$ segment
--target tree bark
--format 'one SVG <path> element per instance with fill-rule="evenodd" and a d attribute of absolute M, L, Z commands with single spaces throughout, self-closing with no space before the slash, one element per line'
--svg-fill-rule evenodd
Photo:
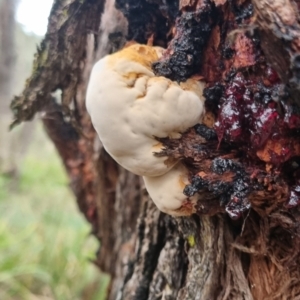
<path fill-rule="evenodd" d="M 299 87 L 297 66 L 299 23 L 299 8 L 295 1 L 203 0 L 161 1 L 145 0 L 116 0 L 117 11 L 113 6 L 113 1 L 107 1 L 100 26 L 100 18 L 105 3 L 100 0 L 56 2 L 52 9 L 48 31 L 36 58 L 35 69 L 22 95 L 14 99 L 12 106 L 15 113 L 15 124 L 32 118 L 36 112 L 43 111 L 43 121 L 47 132 L 57 148 L 71 180 L 71 185 L 81 210 L 92 225 L 93 231 L 101 243 L 96 262 L 101 269 L 112 276 L 107 299 L 187 299 L 300 299 L 299 222 L 299 137 L 300 121 L 297 92 Z M 184 189 L 186 196 L 198 193 L 197 214 L 190 217 L 173 218 L 158 211 L 147 194 L 140 178 L 123 169 L 105 152 L 92 127 L 84 106 L 85 91 L 91 66 L 97 59 L 122 47 L 126 40 L 163 46 L 167 49 L 162 59 L 152 66 L 156 73 L 180 82 L 192 76 L 206 81 L 205 95 L 207 112 L 205 122 L 183 134 L 179 140 L 162 139 L 166 150 L 156 155 L 166 155 L 178 158 L 189 168 L 191 184 Z M 49 94 L 57 89 L 62 89 L 61 103 Z"/>

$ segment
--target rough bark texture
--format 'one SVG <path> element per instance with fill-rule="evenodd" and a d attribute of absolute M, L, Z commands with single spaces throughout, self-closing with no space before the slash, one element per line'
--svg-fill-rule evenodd
<path fill-rule="evenodd" d="M 299 9 L 297 2 L 286 0 L 261 1 L 237 0 L 183 0 L 179 1 L 129 0 L 116 0 L 117 12 L 113 6 L 113 1 L 107 1 L 100 28 L 99 23 L 104 4 L 101 0 L 68 0 L 54 2 L 48 32 L 36 57 L 35 70 L 22 95 L 14 100 L 12 106 L 15 113 L 15 124 L 30 119 L 38 111 L 44 110 L 44 126 L 58 149 L 68 173 L 80 208 L 93 226 L 93 233 L 102 241 L 96 264 L 112 277 L 107 299 L 181 299 L 258 299 L 300 299 L 299 223 L 300 183 L 299 162 L 300 148 L 299 133 L 300 123 L 298 89 L 298 61 Z M 151 42 L 168 47 L 165 55 L 152 66 L 156 73 L 179 81 L 194 76 L 207 82 L 205 92 L 207 112 L 204 125 L 198 125 L 182 135 L 179 140 L 162 139 L 166 149 L 157 155 L 167 155 L 180 158 L 190 171 L 190 184 L 183 190 L 186 195 L 198 194 L 197 215 L 176 219 L 159 212 L 148 197 L 140 179 L 118 166 L 103 149 L 93 130 L 84 106 L 84 96 L 90 68 L 94 60 L 123 46 L 126 39 L 144 43 Z M 49 94 L 57 89 L 63 90 L 61 104 Z"/>

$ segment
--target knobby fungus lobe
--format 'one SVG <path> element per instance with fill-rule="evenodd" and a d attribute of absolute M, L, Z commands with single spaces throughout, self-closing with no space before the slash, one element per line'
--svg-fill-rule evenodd
<path fill-rule="evenodd" d="M 193 79 L 178 83 L 162 76 L 155 76 L 151 68 L 152 64 L 162 56 L 164 49 L 157 47 L 135 44 L 116 53 L 102 58 L 93 68 L 88 87 L 86 103 L 92 122 L 105 149 L 118 163 L 126 169 L 136 174 L 144 177 L 146 187 L 151 197 L 161 211 L 174 215 L 186 215 L 194 212 L 195 197 L 188 197 L 183 194 L 183 190 L 188 181 L 188 173 L 185 167 L 176 159 L 170 159 L 165 156 L 155 156 L 154 153 L 161 152 L 164 146 L 157 139 L 162 138 L 176 139 L 181 137 L 181 134 L 201 121 L 205 111 L 203 93 L 204 83 Z"/>

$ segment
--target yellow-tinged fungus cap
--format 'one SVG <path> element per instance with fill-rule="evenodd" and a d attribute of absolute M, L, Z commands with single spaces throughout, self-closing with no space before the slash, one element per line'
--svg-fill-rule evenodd
<path fill-rule="evenodd" d="M 202 120 L 204 113 L 204 98 L 202 94 L 205 83 L 190 78 L 187 82 L 178 84 L 162 76 L 155 76 L 151 68 L 153 62 L 159 59 L 163 52 L 163 48 L 134 44 L 116 53 L 106 56 L 96 63 L 92 71 L 87 91 L 86 104 L 94 126 L 105 149 L 121 166 L 135 174 L 145 176 L 145 183 L 151 196 L 160 209 L 174 215 L 183 214 L 182 205 L 186 199 L 182 192 L 184 184 L 179 182 L 181 171 L 186 180 L 184 169 L 178 165 L 174 167 L 177 161 L 171 161 L 166 157 L 160 157 L 154 156 L 154 152 L 161 152 L 163 145 L 158 143 L 155 137 L 164 138 L 179 138 L 182 133 Z M 189 205 L 184 205 L 184 210 L 190 211 Z M 168 192 L 164 192 L 165 187 Z"/>

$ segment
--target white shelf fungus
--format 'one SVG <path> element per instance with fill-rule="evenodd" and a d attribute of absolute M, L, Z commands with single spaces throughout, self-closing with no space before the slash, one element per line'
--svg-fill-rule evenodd
<path fill-rule="evenodd" d="M 96 63 L 92 71 L 87 92 L 86 105 L 94 126 L 105 149 L 118 163 L 128 170 L 138 175 L 144 176 L 146 187 L 153 200 L 161 210 L 171 214 L 179 214 L 175 212 L 186 199 L 182 192 L 183 186 L 173 186 L 171 182 L 177 183 L 183 168 L 180 164 L 165 157 L 157 157 L 152 154 L 161 150 L 163 146 L 154 137 L 164 138 L 163 137 L 177 138 L 189 128 L 200 122 L 204 112 L 204 99 L 202 95 L 204 84 L 192 79 L 179 84 L 164 77 L 155 76 L 151 68 L 152 63 L 156 61 L 162 56 L 163 48 L 134 44 L 114 54 L 106 56 Z"/>

